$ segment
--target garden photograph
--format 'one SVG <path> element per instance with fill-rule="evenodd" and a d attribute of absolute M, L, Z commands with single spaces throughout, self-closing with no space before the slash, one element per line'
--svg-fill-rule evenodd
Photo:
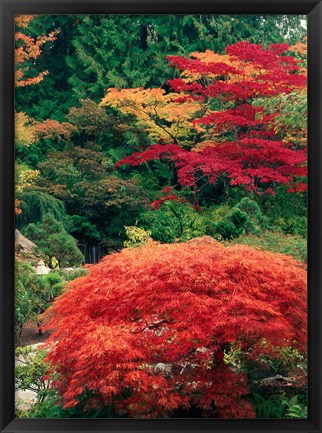
<path fill-rule="evenodd" d="M 308 396 L 307 351 L 307 21 L 305 15 L 134 15 L 15 15 L 15 418 L 130 418 L 307 419 Z"/>

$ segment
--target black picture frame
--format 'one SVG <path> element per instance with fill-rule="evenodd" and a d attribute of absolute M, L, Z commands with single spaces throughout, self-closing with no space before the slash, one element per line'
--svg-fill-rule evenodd
<path fill-rule="evenodd" d="M 59 432 L 63 433 L 76 432 L 148 432 L 168 433 L 177 432 L 257 432 L 293 432 L 320 432 L 322 407 L 321 400 L 322 383 L 321 372 L 322 366 L 321 315 L 322 311 L 321 298 L 321 252 L 322 238 L 321 234 L 322 200 L 321 192 L 322 96 L 322 67 L 321 44 L 322 6 L 321 1 L 303 0 L 238 1 L 194 0 L 100 0 L 91 2 L 87 0 L 60 0 L 54 1 L 0 0 L 1 8 L 1 182 L 0 204 L 1 214 L 0 229 L 1 285 L 0 342 L 1 362 L 0 429 L 2 433 L 24 432 Z M 309 226 L 308 237 L 308 271 L 309 293 L 308 309 L 309 323 L 309 341 L 308 345 L 309 359 L 309 414 L 307 420 L 282 419 L 257 419 L 253 420 L 241 419 L 163 419 L 146 420 L 134 419 L 14 419 L 14 14 L 93 14 L 205 14 L 209 13 L 242 14 L 305 14 L 308 18 L 308 94 L 309 108 L 308 121 L 309 143 L 309 188 L 308 211 Z"/>

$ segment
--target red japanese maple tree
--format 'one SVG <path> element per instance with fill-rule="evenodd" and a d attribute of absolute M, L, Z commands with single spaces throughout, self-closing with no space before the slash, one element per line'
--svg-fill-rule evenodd
<path fill-rule="evenodd" d="M 155 88 L 150 91 L 134 89 L 132 96 L 125 90 L 110 89 L 101 104 L 116 107 L 124 113 L 136 116 L 138 120 L 138 127 L 144 125 L 154 138 L 160 134 L 160 141 L 144 150 L 133 154 L 119 161 L 115 167 L 125 164 L 138 165 L 151 160 L 159 160 L 170 161 L 175 167 L 179 184 L 194 187 L 196 192 L 202 181 L 213 183 L 220 177 L 226 177 L 232 185 L 243 185 L 246 189 L 260 193 L 264 191 L 271 192 L 275 183 L 287 184 L 292 192 L 306 190 L 306 147 L 288 140 L 285 131 L 274 129 L 274 118 L 279 115 L 278 111 L 265 114 L 262 106 L 256 106 L 252 103 L 259 98 L 271 98 L 281 94 L 302 93 L 306 91 L 306 75 L 299 59 L 292 55 L 292 48 L 285 44 L 272 45 L 266 50 L 262 46 L 245 42 L 240 42 L 227 47 L 226 54 L 220 55 L 210 51 L 203 53 L 192 53 L 191 58 L 176 56 L 168 56 L 170 65 L 179 69 L 181 77 L 168 81 L 174 93 L 161 95 Z M 190 121 L 191 131 L 187 130 Z M 156 99 L 153 105 L 153 95 Z"/>
<path fill-rule="evenodd" d="M 141 417 L 163 417 L 180 408 L 200 407 L 206 417 L 246 418 L 255 416 L 252 406 L 244 397 L 248 392 L 246 375 L 225 362 L 225 348 L 233 346 L 242 350 L 246 361 L 256 361 L 263 355 L 278 356 L 280 348 L 291 347 L 306 351 L 306 271 L 293 259 L 282 254 L 274 254 L 239 245 L 226 247 L 211 238 L 203 237 L 185 243 L 164 245 L 153 242 L 138 248 L 130 248 L 105 257 L 100 263 L 90 267 L 88 275 L 72 281 L 65 292 L 55 301 L 45 315 L 50 319 L 47 327 L 54 330 L 47 343 L 49 350 L 48 360 L 52 366 L 53 384 L 60 392 L 65 408 L 77 405 L 81 396 L 88 395 L 87 408 L 109 406 L 120 416 Z"/>

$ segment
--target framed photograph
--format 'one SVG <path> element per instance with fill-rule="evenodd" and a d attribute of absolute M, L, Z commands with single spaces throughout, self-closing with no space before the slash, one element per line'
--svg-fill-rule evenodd
<path fill-rule="evenodd" d="M 1 270 L 1 393 L 0 432 L 212 432 L 321 432 L 321 397 L 321 136 L 322 128 L 321 41 L 322 1 L 186 1 L 11 1 L 1 0 Z"/>

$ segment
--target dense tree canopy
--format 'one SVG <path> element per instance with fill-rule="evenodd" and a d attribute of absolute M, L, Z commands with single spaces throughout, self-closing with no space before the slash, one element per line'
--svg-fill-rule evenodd
<path fill-rule="evenodd" d="M 48 357 L 57 376 L 54 383 L 59 389 L 66 407 L 77 405 L 82 393 L 93 396 L 88 400 L 88 407 L 112 405 L 117 413 L 134 417 L 161 417 L 179 408 L 188 408 L 193 404 L 204 410 L 206 416 L 241 418 L 255 416 L 252 407 L 243 397 L 247 392 L 246 376 L 223 363 L 225 352 L 231 346 L 242 348 L 245 360 L 259 362 L 262 355 L 278 356 L 282 347 L 292 346 L 305 351 L 306 339 L 306 272 L 292 259 L 283 255 L 260 251 L 244 246 L 225 247 L 210 238 L 198 238 L 186 243 L 169 245 L 151 244 L 108 256 L 97 265 L 91 267 L 89 275 L 72 282 L 64 294 L 56 300 L 47 314 L 51 318 L 49 326 L 55 330 L 47 344 L 55 344 Z"/>
<path fill-rule="evenodd" d="M 163 89 L 109 90 L 101 105 L 107 104 L 118 108 L 123 114 L 131 114 L 136 117 L 138 126 L 147 130 L 151 138 L 160 141 L 143 152 L 138 152 L 120 161 L 116 165 L 129 164 L 135 166 L 151 160 L 167 159 L 175 163 L 178 181 L 183 186 L 192 186 L 196 192 L 200 187 L 203 178 L 213 183 L 221 176 L 227 176 L 231 185 L 245 185 L 249 190 L 272 191 L 273 183 L 288 184 L 292 190 L 305 190 L 306 186 L 303 182 L 296 182 L 296 179 L 305 176 L 306 151 L 285 139 L 285 131 L 271 123 L 279 113 L 271 110 L 269 115 L 263 115 L 263 106 L 256 107 L 251 103 L 258 98 L 271 98 L 283 94 L 288 95 L 293 92 L 301 96 L 306 86 L 306 77 L 299 65 L 301 61 L 291 55 L 285 54 L 293 49 L 285 44 L 272 45 L 265 51 L 261 46 L 244 42 L 239 42 L 226 48 L 226 55 L 219 55 L 211 51 L 203 53 L 193 53 L 191 57 L 168 56 L 169 63 L 181 71 L 181 77 L 168 81 L 175 93 L 165 93 Z M 305 134 L 306 124 L 298 134 Z"/>

